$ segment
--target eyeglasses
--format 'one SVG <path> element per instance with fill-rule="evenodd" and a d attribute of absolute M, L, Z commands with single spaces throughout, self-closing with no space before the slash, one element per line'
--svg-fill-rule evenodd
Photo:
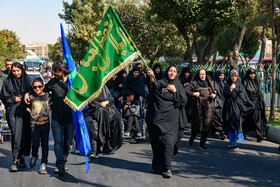
<path fill-rule="evenodd" d="M 31 88 L 35 89 L 39 88 L 40 89 L 44 87 L 41 85 L 38 86 L 34 86 Z"/>

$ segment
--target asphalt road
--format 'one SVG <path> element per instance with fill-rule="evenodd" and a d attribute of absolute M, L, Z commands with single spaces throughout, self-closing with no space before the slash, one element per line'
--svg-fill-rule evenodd
<path fill-rule="evenodd" d="M 48 170 L 48 174 L 40 175 L 38 172 L 40 165 L 40 161 L 37 161 L 36 167 L 32 169 L 28 167 L 16 173 L 10 173 L 9 169 L 12 162 L 12 158 L 9 142 L 4 142 L 4 144 L 0 144 L 0 186 L 29 186 L 95 186 L 99 187 L 116 186 L 124 187 L 129 186 L 135 187 L 140 186 L 201 186 L 214 187 L 221 186 L 225 187 L 248 186 L 280 186 L 280 151 L 277 150 L 279 145 L 266 141 L 257 144 L 255 138 L 251 137 L 243 144 L 239 143 L 240 149 L 234 152 L 229 152 L 227 146 L 228 140 L 223 141 L 215 137 L 209 137 L 207 144 L 209 151 L 203 151 L 199 149 L 199 139 L 195 141 L 194 145 L 190 148 L 187 143 L 190 133 L 188 129 L 183 139 L 180 144 L 180 151 L 178 155 L 174 156 L 172 164 L 173 175 L 171 179 L 165 179 L 158 175 L 150 174 L 152 154 L 150 144 L 146 143 L 131 143 L 127 142 L 114 154 L 104 155 L 98 159 L 90 161 L 90 171 L 86 174 L 84 156 L 71 154 L 68 159 L 68 164 L 69 169 L 65 176 L 59 176 L 54 174 L 55 164 L 55 156 L 53 150 L 53 141 L 50 142 L 50 146 Z M 26 158 L 27 164 L 30 158 Z"/>

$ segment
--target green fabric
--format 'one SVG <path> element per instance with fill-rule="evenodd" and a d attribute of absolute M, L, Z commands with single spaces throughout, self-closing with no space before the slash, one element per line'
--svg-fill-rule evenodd
<path fill-rule="evenodd" d="M 70 90 L 68 92 L 65 101 L 72 109 L 77 110 L 82 110 L 89 103 L 93 100 L 98 97 L 102 90 L 102 88 L 108 80 L 110 80 L 114 75 L 140 55 L 140 53 L 131 39 L 111 6 L 110 6 L 104 16 L 97 30 L 91 43 L 81 66 L 75 78 Z"/>

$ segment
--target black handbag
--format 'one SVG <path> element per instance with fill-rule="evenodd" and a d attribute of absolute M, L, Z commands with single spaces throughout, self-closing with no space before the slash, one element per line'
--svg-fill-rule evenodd
<path fill-rule="evenodd" d="M 138 105 L 134 105 L 136 106 L 128 106 L 126 110 L 124 112 L 124 116 L 126 117 L 131 116 L 135 115 L 134 116 L 140 117 L 140 106 Z"/>

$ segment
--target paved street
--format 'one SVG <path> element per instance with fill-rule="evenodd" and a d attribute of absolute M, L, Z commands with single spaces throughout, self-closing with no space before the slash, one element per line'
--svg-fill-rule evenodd
<path fill-rule="evenodd" d="M 205 186 L 209 187 L 215 186 L 280 186 L 280 163 L 278 145 L 270 142 L 257 143 L 252 136 L 243 144 L 239 143 L 240 149 L 235 152 L 229 152 L 227 148 L 228 139 L 225 141 L 219 140 L 215 137 L 210 137 L 208 143 L 209 151 L 203 151 L 198 149 L 199 144 L 197 139 L 191 149 L 187 144 L 187 141 L 191 132 L 187 130 L 184 138 L 180 145 L 180 153 L 174 157 L 172 165 L 173 167 L 173 177 L 170 179 L 164 179 L 159 175 L 150 174 L 152 154 L 150 144 L 146 143 L 130 143 L 126 142 L 115 154 L 105 155 L 96 160 L 90 162 L 90 171 L 87 175 L 83 156 L 70 155 L 68 162 L 69 172 L 64 176 L 58 176 L 53 173 L 54 169 L 55 157 L 53 150 L 53 141 L 51 141 L 49 157 L 48 174 L 42 176 L 38 173 L 40 162 L 37 162 L 37 166 L 33 169 L 27 168 L 15 173 L 10 173 L 9 170 L 12 158 L 9 141 L 0 145 L 0 186 L 68 186 L 98 186 L 102 187 L 113 186 Z M 27 164 L 30 158 L 26 158 Z"/>

